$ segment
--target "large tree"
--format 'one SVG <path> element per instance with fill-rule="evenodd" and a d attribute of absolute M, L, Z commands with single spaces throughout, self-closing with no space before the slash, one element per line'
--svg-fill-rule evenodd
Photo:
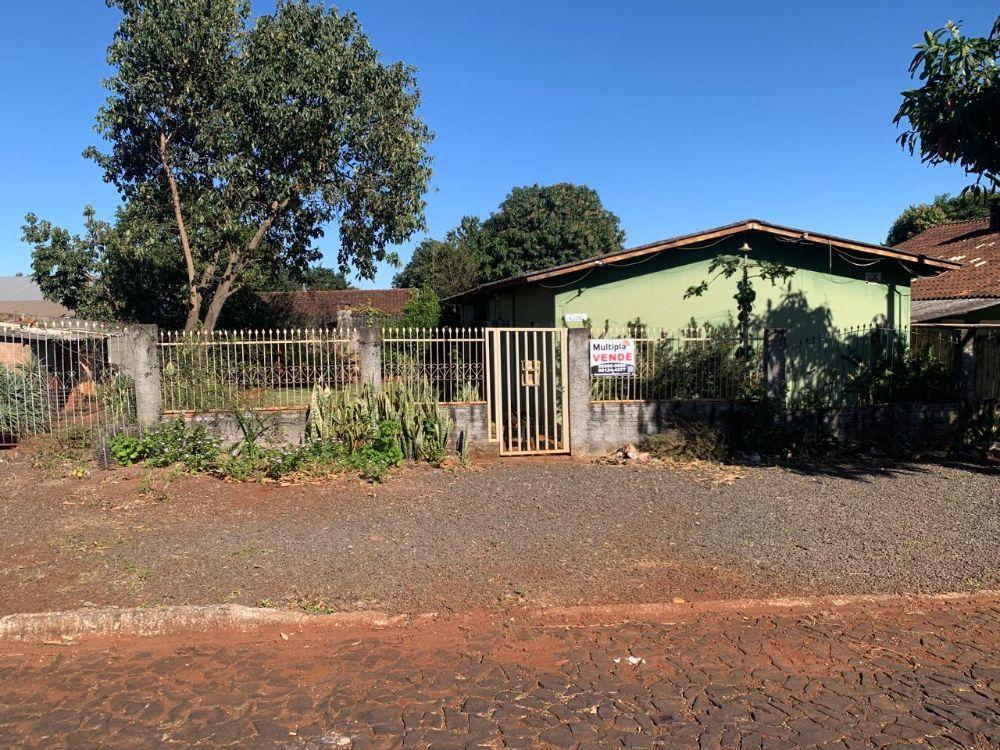
<path fill-rule="evenodd" d="M 942 29 L 925 32 L 923 43 L 915 45 L 916 53 L 910 65 L 910 74 L 923 82 L 919 88 L 903 92 L 903 101 L 894 119 L 897 124 L 906 119 L 907 129 L 899 136 L 899 142 L 912 153 L 919 152 L 922 161 L 933 164 L 944 162 L 958 164 L 976 178 L 976 186 L 994 190 L 1000 187 L 1000 116 L 1000 15 L 987 37 L 963 36 L 960 25 L 949 21 Z"/>
<path fill-rule="evenodd" d="M 124 14 L 107 56 L 114 72 L 106 83 L 110 95 L 97 117 L 97 128 L 110 144 L 110 150 L 87 149 L 126 203 L 142 206 L 155 216 L 167 212 L 167 247 L 183 267 L 185 328 L 214 327 L 227 299 L 261 269 L 290 268 L 301 272 L 320 255 L 314 244 L 329 221 L 340 227 L 338 261 L 342 273 L 353 267 L 363 278 L 372 278 L 389 245 L 403 241 L 423 226 L 424 195 L 430 173 L 425 149 L 431 135 L 416 113 L 419 97 L 413 70 L 400 63 L 384 65 L 354 16 L 304 0 L 279 0 L 273 15 L 261 16 L 251 25 L 249 4 L 241 0 L 106 0 Z"/>
<path fill-rule="evenodd" d="M 491 281 L 526 272 L 620 250 L 625 238 L 619 218 L 604 207 L 597 193 L 587 186 L 564 183 L 548 186 L 533 185 L 514 189 L 495 212 L 483 223 L 479 244 L 482 255 L 482 281 Z"/>
<path fill-rule="evenodd" d="M 476 217 L 464 217 L 457 228 L 448 232 L 443 240 L 425 239 L 415 249 L 411 258 L 404 268 L 393 277 L 393 287 L 400 288 L 431 289 L 442 299 L 462 292 L 475 286 L 480 278 L 482 261 L 480 247 L 481 223 Z"/>
<path fill-rule="evenodd" d="M 979 192 L 966 192 L 956 196 L 944 194 L 935 197 L 931 203 L 914 204 L 907 207 L 896 219 L 888 232 L 886 244 L 891 246 L 904 241 L 934 226 L 950 222 L 984 218 L 989 216 L 990 211 L 989 206 L 990 194 Z"/>

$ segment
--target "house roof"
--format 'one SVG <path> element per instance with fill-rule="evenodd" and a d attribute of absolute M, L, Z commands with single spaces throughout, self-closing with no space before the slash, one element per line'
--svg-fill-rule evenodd
<path fill-rule="evenodd" d="M 911 301 L 911 322 L 915 323 L 936 321 L 945 318 L 960 318 L 966 314 L 1000 305 L 1000 298 L 964 298 L 962 299 L 933 299 L 927 300 L 919 299 Z"/>
<path fill-rule="evenodd" d="M 915 280 L 911 292 L 913 300 L 993 298 L 1000 298 L 1000 230 L 990 228 L 990 219 L 983 219 L 955 222 L 935 226 L 895 246 L 895 249 L 929 253 L 957 262 L 960 267 L 935 277 Z"/>
<path fill-rule="evenodd" d="M 343 290 L 274 292 L 261 294 L 266 303 L 282 308 L 284 312 L 313 324 L 320 325 L 335 321 L 339 311 L 369 311 L 386 316 L 395 317 L 402 315 L 404 307 L 412 295 L 413 289 L 386 289 L 384 290 Z"/>
<path fill-rule="evenodd" d="M 449 299 L 457 299 L 477 293 L 524 283 L 534 282 L 642 257 L 673 249 L 684 249 L 700 242 L 721 239 L 748 231 L 761 232 L 791 241 L 826 249 L 830 247 L 863 255 L 895 259 L 916 266 L 915 272 L 933 272 L 957 268 L 959 264 L 940 258 L 906 249 L 894 248 L 784 226 L 758 219 L 747 219 L 711 229 L 674 237 L 620 251 L 526 273 L 481 285 Z"/>
<path fill-rule="evenodd" d="M 72 315 L 71 311 L 59 304 L 44 299 L 41 290 L 31 277 L 25 276 L 0 276 L 0 313 L 9 314 L 21 314 L 41 316 L 62 317 Z"/>

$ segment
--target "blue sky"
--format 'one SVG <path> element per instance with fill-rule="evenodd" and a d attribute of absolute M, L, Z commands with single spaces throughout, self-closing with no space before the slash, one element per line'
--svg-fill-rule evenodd
<path fill-rule="evenodd" d="M 909 86 L 907 66 L 923 30 L 961 19 L 969 31 L 986 34 L 996 13 L 995 3 L 904 0 L 822 2 L 596 2 L 585 0 L 488 2 L 358 0 L 339 4 L 356 12 L 386 61 L 402 60 L 417 67 L 423 97 L 422 116 L 435 132 L 433 186 L 427 197 L 428 236 L 441 236 L 467 214 L 488 215 L 515 185 L 564 181 L 589 184 L 622 220 L 630 246 L 751 216 L 869 241 L 882 241 L 890 223 L 905 206 L 966 185 L 960 169 L 924 166 L 897 147 L 892 122 L 901 90 Z M 95 141 L 93 118 L 104 97 L 105 53 L 117 16 L 99 0 L 41 0 L 8 4 L 0 36 L 0 165 L 0 275 L 30 271 L 30 248 L 19 242 L 23 215 L 29 211 L 73 229 L 81 227 L 81 208 L 89 202 L 110 219 L 118 196 L 80 152 Z M 336 256 L 337 236 L 332 231 L 321 245 L 330 259 Z M 388 286 L 393 270 L 383 267 L 373 285 Z M 420 235 L 398 249 L 405 261 Z M 256 0 L 254 10 L 265 13 L 272 3 Z"/>

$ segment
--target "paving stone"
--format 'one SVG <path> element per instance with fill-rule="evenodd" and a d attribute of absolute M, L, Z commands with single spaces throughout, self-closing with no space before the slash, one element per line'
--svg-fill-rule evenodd
<path fill-rule="evenodd" d="M 669 625 L 639 623 L 567 627 L 553 640 L 553 630 L 527 622 L 420 640 L 418 627 L 351 634 L 298 635 L 288 642 L 191 638 L 195 647 L 178 647 L 166 641 L 119 639 L 114 647 L 46 649 L 0 651 L 0 747 L 127 747 L 182 746 L 324 748 L 419 748 L 691 748 L 782 750 L 807 746 L 840 750 L 919 745 L 931 748 L 987 747 L 1000 743 L 1000 611 L 995 600 L 975 602 L 841 608 L 834 612 L 802 611 L 695 615 Z M 647 660 L 637 668 L 612 661 L 630 649 Z"/>

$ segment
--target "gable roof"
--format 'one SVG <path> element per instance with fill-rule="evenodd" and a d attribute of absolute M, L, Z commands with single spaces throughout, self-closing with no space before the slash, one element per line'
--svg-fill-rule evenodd
<path fill-rule="evenodd" d="M 981 219 L 948 223 L 933 227 L 895 246 L 898 249 L 929 253 L 953 260 L 960 267 L 935 277 L 915 280 L 911 290 L 912 298 L 916 300 L 949 299 L 1000 298 L 1000 230 L 990 228 L 990 219 Z"/>
<path fill-rule="evenodd" d="M 341 290 L 274 292 L 261 294 L 261 298 L 267 303 L 309 324 L 324 325 L 336 321 L 339 311 L 370 311 L 389 317 L 397 317 L 403 314 L 403 309 L 414 291 L 410 289 L 386 289 L 384 290 Z"/>
<path fill-rule="evenodd" d="M 905 249 L 893 248 L 784 226 L 758 219 L 747 219 L 718 227 L 678 236 L 620 251 L 526 273 L 484 284 L 449 298 L 453 300 L 484 291 L 525 283 L 530 283 L 606 265 L 613 265 L 618 262 L 651 255 L 668 250 L 685 248 L 700 242 L 724 238 L 748 231 L 763 232 L 777 237 L 825 248 L 831 247 L 870 256 L 890 258 L 917 265 L 917 271 L 932 272 L 957 268 L 958 264 L 950 261 Z"/>

